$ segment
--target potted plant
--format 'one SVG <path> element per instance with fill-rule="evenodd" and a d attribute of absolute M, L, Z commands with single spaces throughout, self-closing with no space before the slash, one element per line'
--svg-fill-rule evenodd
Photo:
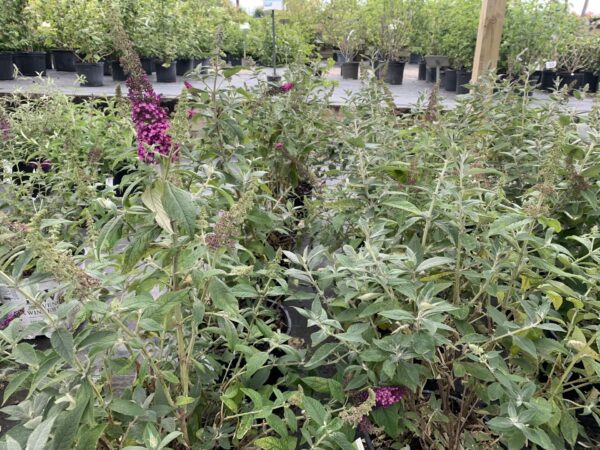
<path fill-rule="evenodd" d="M 177 59 L 176 68 L 176 74 L 181 77 L 192 70 L 194 66 L 195 47 L 196 35 L 195 18 L 193 14 L 193 7 L 198 6 L 193 2 L 182 2 L 177 5 L 176 16 L 177 24 L 176 28 L 177 38 L 177 46 L 176 55 Z"/>
<path fill-rule="evenodd" d="M 591 78 L 593 74 L 589 69 L 595 55 L 594 54 L 599 41 L 596 37 L 585 35 L 577 35 L 568 40 L 562 47 L 558 60 L 558 70 L 557 75 L 560 79 L 559 87 L 568 86 L 570 90 L 579 89 L 592 82 Z"/>
<path fill-rule="evenodd" d="M 20 19 L 20 25 L 18 29 L 17 49 L 21 51 L 14 54 L 14 63 L 17 67 L 20 73 L 26 76 L 46 76 L 46 54 L 44 44 L 44 35 L 41 29 L 42 23 L 33 6 L 28 4 L 22 0 L 14 0 L 16 5 L 14 12 L 16 18 Z"/>
<path fill-rule="evenodd" d="M 422 5 L 427 20 L 424 21 L 424 28 L 420 30 L 421 40 L 421 47 L 424 55 L 444 55 L 442 48 L 443 25 L 445 25 L 444 16 L 449 9 L 448 0 L 437 2 L 429 1 Z M 418 79 L 430 82 L 435 82 L 437 73 L 434 67 L 432 71 L 427 66 L 426 61 L 423 59 L 419 65 L 419 72 Z"/>
<path fill-rule="evenodd" d="M 0 16 L 0 80 L 9 80 L 13 79 L 14 75 L 13 61 L 14 51 L 18 46 L 19 33 L 18 28 L 21 23 L 21 19 L 20 10 L 17 4 L 17 0 L 8 0 L 3 7 L 3 12 Z"/>
<path fill-rule="evenodd" d="M 149 26 L 150 25 L 152 29 L 152 45 L 151 56 L 155 60 L 156 81 L 163 83 L 171 83 L 176 81 L 176 60 L 178 44 L 177 40 L 178 26 L 177 18 L 174 9 L 175 5 L 172 0 L 159 0 L 151 6 Z"/>
<path fill-rule="evenodd" d="M 468 93 L 468 89 L 463 86 L 471 81 L 471 70 L 477 37 L 477 27 L 479 19 L 479 14 L 480 2 L 477 0 L 464 0 L 458 1 L 452 0 L 449 5 L 448 9 L 443 16 L 440 39 L 442 54 L 448 56 L 451 62 L 451 66 L 456 70 L 456 88 L 457 94 L 463 94 Z M 449 76 L 453 77 L 451 71 Z"/>
<path fill-rule="evenodd" d="M 244 31 L 240 29 L 240 25 L 237 21 L 229 20 L 224 28 L 224 33 L 223 48 L 225 55 L 226 62 L 232 66 L 239 66 L 242 64 L 242 60 L 244 53 Z M 269 45 L 269 56 L 271 54 Z"/>
<path fill-rule="evenodd" d="M 69 72 L 75 72 L 75 63 L 77 59 L 75 55 L 75 45 L 74 38 L 78 29 L 83 22 L 82 15 L 84 8 L 81 1 L 53 0 L 49 0 L 42 3 L 37 4 L 37 9 L 44 19 L 42 30 L 44 34 L 45 42 L 45 46 L 49 49 L 54 70 Z"/>
<path fill-rule="evenodd" d="M 381 18 L 382 26 L 382 50 L 386 61 L 385 74 L 385 81 L 390 84 L 395 85 L 402 85 L 405 63 L 410 53 L 407 48 L 410 29 L 410 24 L 405 10 L 401 8 L 401 2 L 398 0 L 386 0 L 384 4 L 383 14 Z"/>
<path fill-rule="evenodd" d="M 365 41 L 365 24 L 361 14 L 361 6 L 357 0 L 331 0 L 325 13 L 325 19 L 324 24 L 328 39 L 336 44 L 342 57 L 341 74 L 344 79 L 358 79 L 359 71 L 359 62 L 355 60 L 358 55 L 361 48 Z"/>
<path fill-rule="evenodd" d="M 140 7 L 145 4 L 141 4 L 135 0 L 116 0 L 112 2 L 111 13 L 116 15 L 122 24 L 124 29 L 132 39 L 136 40 L 136 32 L 138 25 L 139 19 L 143 12 Z M 114 81 L 125 81 L 127 77 L 121 64 L 119 59 L 121 55 L 116 52 L 114 42 L 111 42 L 111 47 L 113 51 L 110 56 L 111 74 Z M 141 62 L 148 75 L 152 72 L 152 64 Z M 109 24 L 113 19 L 109 15 Z"/>
<path fill-rule="evenodd" d="M 85 77 L 80 86 L 93 87 L 98 87 L 103 85 L 104 70 L 104 64 L 102 61 L 110 52 L 108 48 L 108 30 L 104 8 L 99 0 L 84 1 L 84 14 L 81 15 L 82 22 L 76 30 L 74 34 L 74 41 L 77 52 L 77 57 L 79 61 L 75 64 L 75 68 L 78 75 Z"/>

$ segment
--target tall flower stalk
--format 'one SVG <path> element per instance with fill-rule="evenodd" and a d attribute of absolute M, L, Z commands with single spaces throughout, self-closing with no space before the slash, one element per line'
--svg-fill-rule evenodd
<path fill-rule="evenodd" d="M 137 152 L 140 160 L 150 164 L 158 162 L 158 155 L 169 157 L 174 161 L 178 156 L 179 146 L 175 144 L 169 132 L 170 124 L 167 110 L 160 105 L 160 95 L 155 92 L 149 79 L 142 67 L 140 59 L 122 25 L 117 13 L 113 9 L 112 16 L 114 45 L 121 55 L 120 61 L 124 71 L 128 76 L 126 83 L 128 88 L 128 97 L 132 110 L 132 119 L 136 128 Z"/>

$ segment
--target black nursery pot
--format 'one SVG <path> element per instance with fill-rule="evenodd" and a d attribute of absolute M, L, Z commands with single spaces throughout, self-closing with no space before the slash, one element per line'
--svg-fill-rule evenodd
<path fill-rule="evenodd" d="M 585 76 L 585 84 L 589 84 L 589 92 L 594 93 L 596 93 L 598 88 L 599 77 L 592 72 L 584 72 Z"/>
<path fill-rule="evenodd" d="M 75 64 L 76 72 L 79 76 L 85 76 L 85 81 L 81 83 L 81 86 L 86 87 L 98 87 L 103 86 L 104 68 L 104 64 L 101 62 L 97 63 L 79 63 Z"/>
<path fill-rule="evenodd" d="M 192 70 L 194 65 L 193 63 L 193 59 L 178 59 L 176 65 L 176 75 L 181 76 L 185 75 L 188 72 Z"/>
<path fill-rule="evenodd" d="M 0 80 L 11 80 L 14 78 L 13 63 L 13 54 L 7 52 L 5 53 L 0 53 Z"/>
<path fill-rule="evenodd" d="M 112 77 L 113 81 L 126 81 L 127 77 L 122 66 L 121 65 L 119 61 L 112 61 L 111 65 L 112 73 Z"/>
<path fill-rule="evenodd" d="M 71 72 L 75 72 L 76 57 L 74 52 L 70 50 L 52 50 L 53 65 L 55 70 L 58 71 Z"/>
<path fill-rule="evenodd" d="M 585 81 L 585 74 L 581 72 L 572 73 L 566 72 L 558 72 L 556 77 L 560 78 L 559 87 L 561 88 L 565 86 L 569 86 L 569 92 L 579 89 L 583 88 Z"/>
<path fill-rule="evenodd" d="M 194 67 L 200 66 L 200 73 L 203 74 L 208 74 L 208 70 L 210 66 L 210 58 L 195 58 L 194 61 Z"/>
<path fill-rule="evenodd" d="M 437 71 L 435 67 L 431 68 L 427 68 L 426 71 L 426 81 L 428 82 L 435 83 L 437 80 Z"/>
<path fill-rule="evenodd" d="M 444 89 L 449 92 L 455 92 L 457 87 L 457 71 L 453 69 L 446 69 L 445 73 L 444 82 Z"/>
<path fill-rule="evenodd" d="M 46 76 L 46 52 L 24 52 L 14 54 L 14 62 L 21 74 L 25 76 L 37 76 L 41 74 L 41 76 Z"/>
<path fill-rule="evenodd" d="M 156 74 L 156 78 L 157 82 L 162 83 L 172 83 L 176 82 L 176 63 L 174 60 L 168 67 L 164 67 L 161 62 L 157 61 L 155 66 Z"/>
<path fill-rule="evenodd" d="M 458 70 L 456 74 L 456 91 L 457 95 L 468 94 L 470 90 L 464 86 L 469 83 L 470 83 L 472 75 L 471 71 Z"/>
<path fill-rule="evenodd" d="M 111 76 L 112 74 L 112 65 L 110 60 L 104 60 L 102 61 L 103 65 L 103 75 L 106 76 Z"/>
<path fill-rule="evenodd" d="M 405 64 L 404 62 L 394 61 L 390 61 L 387 65 L 387 70 L 385 74 L 385 82 L 392 85 L 401 85 L 403 81 L 403 76 L 404 72 Z"/>
<path fill-rule="evenodd" d="M 427 69 L 426 62 L 422 61 L 419 63 L 418 80 L 423 81 L 427 79 Z"/>
<path fill-rule="evenodd" d="M 243 65 L 242 64 L 242 58 L 237 56 L 234 56 L 230 55 L 229 57 L 228 55 L 227 61 L 230 65 L 234 67 Z"/>
<path fill-rule="evenodd" d="M 380 80 L 384 78 L 386 66 L 386 61 L 378 59 L 374 61 L 374 70 L 376 78 Z"/>
<path fill-rule="evenodd" d="M 145 71 L 147 75 L 151 75 L 153 73 L 155 66 L 155 62 L 154 58 L 140 58 L 143 70 Z"/>
<path fill-rule="evenodd" d="M 544 90 L 549 91 L 553 89 L 556 76 L 556 72 L 553 71 L 543 70 L 541 76 L 540 88 Z"/>
<path fill-rule="evenodd" d="M 409 60 L 409 64 L 419 64 L 421 63 L 423 58 L 421 54 L 414 53 L 410 53 Z"/>
<path fill-rule="evenodd" d="M 52 70 L 53 68 L 53 59 L 51 53 L 47 52 L 45 55 L 45 61 L 46 69 L 48 70 Z"/>
<path fill-rule="evenodd" d="M 341 67 L 341 74 L 343 79 L 352 79 L 357 80 L 359 73 L 359 62 L 344 62 Z"/>

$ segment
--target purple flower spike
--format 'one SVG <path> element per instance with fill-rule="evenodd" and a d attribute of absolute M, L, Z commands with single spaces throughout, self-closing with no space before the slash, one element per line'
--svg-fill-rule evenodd
<path fill-rule="evenodd" d="M 173 143 L 171 137 L 168 132 L 170 124 L 166 109 L 160 106 L 160 96 L 154 92 L 146 74 L 139 76 L 131 76 L 126 80 L 129 91 L 128 95 L 132 108 L 132 118 L 136 128 L 136 137 L 138 144 L 138 156 L 140 160 L 150 164 L 156 162 L 156 153 L 166 156 L 170 155 L 173 160 L 177 160 L 179 146 Z"/>
<path fill-rule="evenodd" d="M 376 395 L 376 407 L 381 407 L 385 408 L 391 406 L 396 403 L 400 402 L 403 397 L 407 394 L 407 389 L 400 387 L 380 387 L 372 389 Z"/>

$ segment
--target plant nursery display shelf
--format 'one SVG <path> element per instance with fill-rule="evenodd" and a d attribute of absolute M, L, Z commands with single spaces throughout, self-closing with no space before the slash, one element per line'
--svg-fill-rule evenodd
<path fill-rule="evenodd" d="M 51 92 L 58 92 L 78 98 L 84 99 L 98 97 L 110 97 L 116 94 L 118 85 L 122 88 L 122 92 L 126 95 L 127 89 L 124 82 L 115 82 L 109 77 L 105 77 L 103 87 L 82 87 L 77 84 L 75 73 L 59 72 L 48 70 L 47 81 L 31 77 L 24 77 L 13 80 L 0 82 L 0 95 L 11 95 L 18 92 L 42 95 Z M 426 98 L 431 91 L 433 84 L 418 80 L 418 65 L 406 65 L 403 85 L 388 85 L 397 108 L 401 111 L 409 110 L 418 102 L 421 97 Z M 324 76 L 327 80 L 335 81 L 337 84 L 330 102 L 330 106 L 337 107 L 345 104 L 349 93 L 358 92 L 363 84 L 362 80 L 343 80 L 339 68 L 335 68 Z M 176 83 L 153 83 L 154 88 L 166 104 L 174 103 L 184 87 L 184 81 L 188 81 L 197 88 L 204 88 L 206 84 L 211 85 L 213 78 L 209 77 L 206 81 L 194 80 L 188 80 L 183 77 L 178 77 Z M 264 67 L 254 72 L 250 70 L 244 70 L 232 77 L 231 82 L 234 86 L 254 86 L 261 80 L 265 80 L 269 69 Z M 456 95 L 452 92 L 447 92 L 441 89 L 439 95 L 444 110 L 454 108 L 456 104 Z M 593 98 L 578 100 L 571 98 L 569 103 L 578 111 L 583 112 L 592 110 Z M 534 95 L 542 101 L 547 99 L 548 95 L 542 92 L 536 91 Z M 222 87 L 228 86 L 223 82 Z"/>

